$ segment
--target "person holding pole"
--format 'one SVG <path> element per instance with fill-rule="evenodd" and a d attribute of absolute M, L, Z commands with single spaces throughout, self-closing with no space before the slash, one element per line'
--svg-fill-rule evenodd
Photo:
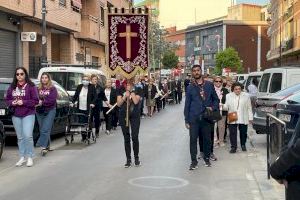
<path fill-rule="evenodd" d="M 138 87 L 134 87 L 134 83 L 133 80 L 128 80 L 126 87 L 122 87 L 118 90 L 117 95 L 117 103 L 119 107 L 119 123 L 121 127 L 123 133 L 124 139 L 125 151 L 127 160 L 124 166 L 125 168 L 129 168 L 132 164 L 131 153 L 131 139 L 132 141 L 133 149 L 135 162 L 135 166 L 140 166 L 141 164 L 139 157 L 139 139 L 138 139 L 140 124 L 140 113 L 141 115 L 140 108 L 141 104 L 140 100 L 142 90 Z"/>

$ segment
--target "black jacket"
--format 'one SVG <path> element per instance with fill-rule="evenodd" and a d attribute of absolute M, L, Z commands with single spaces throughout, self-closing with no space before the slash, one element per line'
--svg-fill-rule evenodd
<path fill-rule="evenodd" d="M 174 82 L 175 86 L 175 90 L 178 92 L 181 92 L 182 90 L 182 85 L 180 80 Z"/>
<path fill-rule="evenodd" d="M 227 90 L 224 86 L 221 90 L 223 94 L 221 101 L 222 104 L 225 104 L 226 100 L 226 95 L 231 92 L 228 91 L 228 88 Z M 225 116 L 229 113 L 226 111 L 222 111 L 222 115 Z"/>
<path fill-rule="evenodd" d="M 95 104 L 96 102 L 97 97 L 96 93 L 96 89 L 94 85 L 90 84 L 89 84 L 88 88 L 87 99 L 87 108 L 88 106 L 87 110 L 89 110 L 90 106 L 88 105 L 92 104 Z M 83 84 L 81 84 L 77 86 L 75 94 L 72 99 L 72 101 L 74 104 L 77 100 L 78 101 L 77 108 L 79 108 L 79 96 L 83 86 Z"/>
<path fill-rule="evenodd" d="M 117 102 L 117 90 L 113 88 L 111 88 L 111 92 L 109 102 L 112 106 L 113 105 Z"/>
<path fill-rule="evenodd" d="M 149 98 L 153 99 L 154 99 L 155 96 L 158 91 L 157 90 L 156 86 L 153 84 L 151 90 L 151 97 Z M 148 99 L 149 97 L 148 92 L 149 85 L 146 85 L 145 88 L 145 98 Z"/>
<path fill-rule="evenodd" d="M 103 105 L 103 101 L 107 101 L 107 99 L 105 95 L 104 90 L 100 85 L 96 85 L 98 86 L 95 86 L 96 92 L 96 100 L 95 104 L 97 109 L 101 109 Z"/>

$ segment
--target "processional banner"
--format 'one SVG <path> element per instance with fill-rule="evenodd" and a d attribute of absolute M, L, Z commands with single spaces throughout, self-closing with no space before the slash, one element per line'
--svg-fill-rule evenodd
<path fill-rule="evenodd" d="M 120 74 L 129 79 L 133 77 L 138 73 L 145 73 L 148 67 L 148 14 L 129 14 L 123 13 L 121 14 L 108 14 L 109 38 L 109 68 L 112 75 Z"/>

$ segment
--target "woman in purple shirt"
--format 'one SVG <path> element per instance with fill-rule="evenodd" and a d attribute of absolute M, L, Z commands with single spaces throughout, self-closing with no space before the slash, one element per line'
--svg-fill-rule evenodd
<path fill-rule="evenodd" d="M 39 99 L 40 99 L 36 109 L 37 113 L 37 118 L 39 126 L 40 136 L 37 142 L 37 146 L 41 146 L 41 155 L 44 156 L 46 155 L 49 149 L 50 141 L 50 136 L 56 112 L 57 89 L 56 88 L 52 83 L 51 77 L 48 73 L 44 72 L 41 77 L 40 79 L 40 83 L 38 89 Z"/>
<path fill-rule="evenodd" d="M 39 102 L 37 89 L 33 82 L 30 80 L 26 69 L 22 67 L 20 67 L 15 70 L 15 74 L 12 82 L 8 90 L 7 89 L 6 101 L 12 113 L 12 121 L 17 135 L 20 159 L 16 164 L 16 166 L 22 166 L 26 161 L 27 156 L 27 166 L 29 167 L 33 166 L 34 147 L 33 142 L 33 131 L 35 120 L 35 107 Z"/>

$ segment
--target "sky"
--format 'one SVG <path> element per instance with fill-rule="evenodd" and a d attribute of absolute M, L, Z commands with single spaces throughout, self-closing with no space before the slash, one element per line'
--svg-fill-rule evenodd
<path fill-rule="evenodd" d="M 194 22 L 199 22 L 219 17 L 227 15 L 227 9 L 231 4 L 231 0 L 160 0 L 160 15 L 159 17 L 160 25 L 166 28 L 168 27 L 175 26 L 179 29 L 183 29 L 190 25 L 196 24 Z M 269 2 L 269 0 L 237 0 L 237 3 L 247 3 L 264 4 Z M 134 4 L 143 1 L 141 0 L 134 0 Z"/>

